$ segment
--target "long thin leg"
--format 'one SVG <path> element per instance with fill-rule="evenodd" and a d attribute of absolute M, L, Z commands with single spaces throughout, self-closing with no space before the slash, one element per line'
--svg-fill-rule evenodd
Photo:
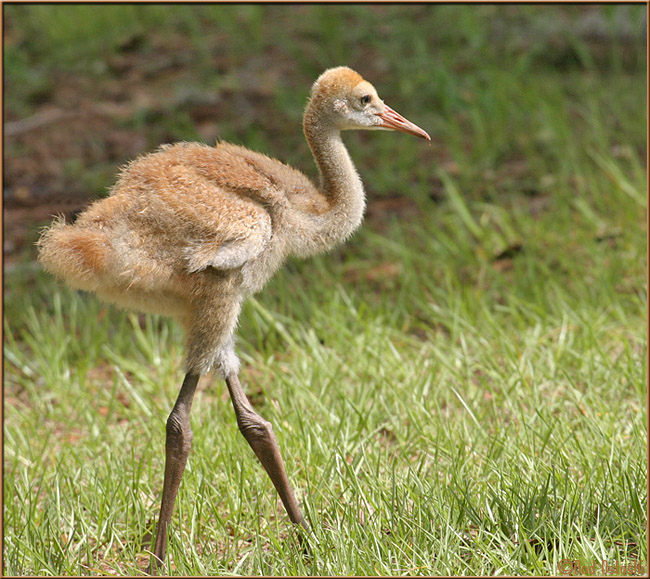
<path fill-rule="evenodd" d="M 300 510 L 287 477 L 277 441 L 271 424 L 256 413 L 243 391 L 237 375 L 232 373 L 227 376 L 226 381 L 236 416 L 239 428 L 265 469 L 272 481 L 292 522 L 300 525 L 309 531 L 309 527 Z"/>
<path fill-rule="evenodd" d="M 166 423 L 166 459 L 162 499 L 156 537 L 153 553 L 150 560 L 149 573 L 154 575 L 162 565 L 166 554 L 167 538 L 167 528 L 171 520 L 175 500 L 191 448 L 192 434 L 190 423 L 190 412 L 193 399 L 199 379 L 199 374 L 187 373 L 181 388 L 179 395 Z"/>

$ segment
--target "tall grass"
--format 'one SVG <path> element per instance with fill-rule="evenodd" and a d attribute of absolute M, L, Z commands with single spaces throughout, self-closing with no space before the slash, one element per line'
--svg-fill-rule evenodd
<path fill-rule="evenodd" d="M 357 66 L 375 55 L 386 72 L 376 83 L 384 99 L 432 132 L 432 148 L 395 134 L 345 135 L 369 194 L 369 214 L 363 229 L 344 247 L 306 262 L 293 261 L 243 309 L 238 345 L 247 392 L 260 413 L 274 424 L 292 482 L 314 531 L 311 557 L 306 559 L 273 489 L 237 429 L 223 383 L 203 378 L 193 411 L 193 449 L 170 531 L 170 572 L 180 575 L 416 575 L 559 574 L 567 561 L 647 563 L 646 159 L 643 61 L 626 60 L 621 47 L 599 54 L 568 26 L 553 30 L 551 14 L 578 28 L 582 8 L 421 6 L 391 7 L 110 7 L 116 29 L 133 30 L 125 15 L 157 25 L 137 24 L 149 43 L 183 25 L 210 47 L 232 48 L 234 63 L 260 56 L 241 39 L 249 38 L 296 64 L 296 86 L 279 87 L 272 101 L 260 104 L 260 118 L 279 110 L 296 128 L 259 143 L 286 153 L 281 158 L 311 167 L 297 127 L 309 80 L 335 57 Z M 162 485 L 164 424 L 182 379 L 183 335 L 169 320 L 121 312 L 61 287 L 29 263 L 10 272 L 5 281 L 4 573 L 9 574 L 139 574 L 145 568 Z M 56 46 L 94 36 L 99 47 L 105 26 L 87 23 L 82 7 L 55 7 L 78 26 L 54 21 L 30 49 L 44 68 L 68 65 Z M 47 25 L 48 7 L 6 7 L 21 35 Z M 552 59 L 553 40 L 573 33 L 561 66 Z M 614 10 L 604 9 L 606 22 L 617 23 Z M 219 45 L 218 36 L 241 40 Z"/>

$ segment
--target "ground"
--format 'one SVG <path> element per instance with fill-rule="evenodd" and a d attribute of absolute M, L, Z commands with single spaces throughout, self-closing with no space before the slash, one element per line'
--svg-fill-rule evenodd
<path fill-rule="evenodd" d="M 170 573 L 181 575 L 551 575 L 616 561 L 647 567 L 647 102 L 645 6 L 545 5 L 279 5 L 24 5 L 5 5 L 4 281 L 4 497 L 18 497 L 4 503 L 4 572 L 8 575 L 141 574 L 145 566 L 162 485 L 164 424 L 182 379 L 183 335 L 168 319 L 123 312 L 55 283 L 34 261 L 39 230 L 58 212 L 70 218 L 92 200 L 106 194 L 120 164 L 167 141 L 224 139 L 270 154 L 315 176 L 313 163 L 299 127 L 310 84 L 327 67 L 346 63 L 371 80 L 387 103 L 432 134 L 433 143 L 386 131 L 344 136 L 365 184 L 369 203 L 365 224 L 349 242 L 326 256 L 288 263 L 259 295 L 245 303 L 238 332 L 243 384 L 258 412 L 274 424 L 289 475 L 316 536 L 313 559 L 305 560 L 267 477 L 238 432 L 223 382 L 203 377 L 193 409 L 193 449 L 170 531 Z"/>

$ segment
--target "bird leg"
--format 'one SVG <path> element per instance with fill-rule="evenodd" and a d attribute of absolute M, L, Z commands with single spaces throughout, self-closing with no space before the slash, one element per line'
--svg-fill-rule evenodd
<path fill-rule="evenodd" d="M 239 429 L 246 439 L 270 477 L 292 522 L 300 525 L 309 532 L 309 527 L 300 510 L 287 477 L 283 461 L 275 435 L 271 424 L 256 413 L 246 396 L 236 373 L 231 373 L 226 377 L 226 381 L 236 416 Z"/>
<path fill-rule="evenodd" d="M 199 374 L 187 373 L 181 388 L 179 395 L 166 423 L 166 458 L 163 491 L 155 544 L 148 571 L 149 574 L 155 574 L 162 565 L 166 554 L 167 538 L 167 528 L 170 523 L 174 504 L 177 493 L 191 448 L 192 434 L 190 423 L 190 413 L 192 402 L 199 378 Z"/>

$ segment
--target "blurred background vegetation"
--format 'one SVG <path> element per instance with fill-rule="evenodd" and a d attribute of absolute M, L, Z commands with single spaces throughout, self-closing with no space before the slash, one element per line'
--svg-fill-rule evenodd
<path fill-rule="evenodd" d="M 544 188 L 531 165 L 558 164 L 568 172 L 575 157 L 589 152 L 560 150 L 553 126 L 546 126 L 549 107 L 563 106 L 567 131 L 588 132 L 602 105 L 596 96 L 608 92 L 606 116 L 623 127 L 632 150 L 617 153 L 645 159 L 645 137 L 643 81 L 645 62 L 644 6 L 602 6 L 288 5 L 4 5 L 5 154 L 5 256 L 12 258 L 23 249 L 31 256 L 39 225 L 56 212 L 72 214 L 93 198 L 106 194 L 118 166 L 142 152 L 175 140 L 234 141 L 315 173 L 299 124 L 311 82 L 327 67 L 346 63 L 375 83 L 384 99 L 432 133 L 433 151 L 400 141 L 400 158 L 411 155 L 409 175 L 384 162 L 394 151 L 393 141 L 374 135 L 354 135 L 356 163 L 363 169 L 370 199 L 406 195 L 409 181 L 419 180 L 421 194 L 439 198 L 444 192 L 434 167 L 463 174 L 463 195 L 480 198 L 514 192 L 533 196 Z M 521 92 L 522 78 L 531 91 Z"/>
<path fill-rule="evenodd" d="M 5 570 L 9 575 L 104 573 L 131 575 L 144 570 L 161 484 L 164 421 L 181 382 L 183 338 L 175 324 L 155 317 L 126 314 L 58 284 L 35 264 L 35 243 L 41 228 L 60 212 L 70 220 L 92 200 L 106 195 L 121 164 L 168 141 L 223 139 L 259 150 L 316 176 L 300 124 L 311 83 L 326 68 L 346 63 L 373 83 L 384 100 L 431 135 L 432 143 L 389 132 L 353 132 L 344 137 L 367 189 L 367 220 L 351 241 L 328 255 L 290 263 L 242 312 L 239 344 L 246 388 L 259 412 L 274 423 L 294 483 L 320 542 L 315 559 L 307 564 L 292 540 L 274 493 L 237 431 L 222 383 L 205 379 L 195 405 L 195 451 L 181 489 L 170 543 L 177 574 L 445 575 L 556 574 L 560 560 L 647 562 L 647 165 L 646 5 L 310 5 L 4 4 L 4 296 Z"/>

